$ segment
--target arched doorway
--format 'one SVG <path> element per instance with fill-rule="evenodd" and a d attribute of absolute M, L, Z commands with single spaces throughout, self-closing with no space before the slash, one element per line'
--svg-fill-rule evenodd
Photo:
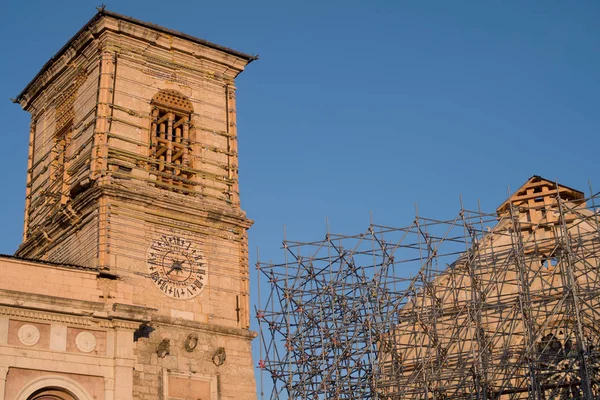
<path fill-rule="evenodd" d="M 15 400 L 92 400 L 92 398 L 82 386 L 77 382 L 69 377 L 52 375 L 37 378 L 25 385 L 16 396 Z"/>
<path fill-rule="evenodd" d="M 70 394 L 64 391 L 55 389 L 42 389 L 29 396 L 27 400 L 78 400 L 77 398 Z"/>
<path fill-rule="evenodd" d="M 586 398 L 586 391 L 594 399 L 600 398 L 600 364 L 598 356 L 598 338 L 592 329 L 588 329 L 584 326 L 584 333 L 581 337 L 587 348 L 588 357 L 582 359 L 582 352 L 580 340 L 573 322 L 566 319 L 547 328 L 540 340 L 536 344 L 537 360 L 537 378 L 541 387 L 543 399 L 548 400 L 581 399 Z"/>

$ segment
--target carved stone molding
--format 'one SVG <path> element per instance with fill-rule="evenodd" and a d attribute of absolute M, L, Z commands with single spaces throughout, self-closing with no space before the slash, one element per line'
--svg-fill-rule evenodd
<path fill-rule="evenodd" d="M 6 306 L 32 305 L 30 308 L 45 309 L 49 307 L 54 310 L 60 307 L 61 311 L 77 315 L 83 314 L 84 309 L 86 314 L 91 311 L 96 312 L 102 312 L 105 308 L 105 304 L 101 302 L 87 301 L 54 296 L 2 289 L 0 289 L 0 293 L 2 300 L 2 305 Z"/>
<path fill-rule="evenodd" d="M 254 339 L 257 335 L 256 332 L 243 329 L 211 324 L 195 321 L 174 318 L 160 315 L 156 315 L 152 317 L 153 326 L 160 325 L 172 327 L 176 327 L 182 329 L 191 329 L 196 331 L 213 333 L 217 333 L 224 336 L 238 337 L 250 340 Z"/>
<path fill-rule="evenodd" d="M 49 313 L 49 312 L 27 310 L 15 308 L 4 307 L 0 307 L 0 315 L 4 315 L 22 318 L 56 322 L 72 325 L 77 325 L 90 326 L 92 323 L 91 319 L 87 318 L 65 315 Z"/>
<path fill-rule="evenodd" d="M 137 330 L 142 322 L 137 321 L 115 320 L 100 320 L 99 323 L 100 327 L 112 329 L 113 328 L 118 328 L 132 330 Z"/>
<path fill-rule="evenodd" d="M 82 400 L 91 400 L 92 397 L 80 383 L 66 376 L 54 375 L 43 375 L 43 376 L 36 378 L 24 385 L 22 389 L 16 395 L 15 400 L 24 400 L 32 398 L 32 395 L 41 389 L 51 387 L 56 387 L 66 389 L 75 396 L 75 398 Z"/>
<path fill-rule="evenodd" d="M 114 387 L 115 379 L 111 377 L 105 377 L 104 380 L 104 387 L 106 391 L 110 391 L 114 390 Z"/>
<path fill-rule="evenodd" d="M 113 328 L 118 328 L 135 330 L 139 328 L 140 323 L 146 321 L 137 321 L 113 319 L 100 319 L 91 317 L 81 317 L 69 315 L 53 313 L 49 312 L 15 308 L 11 307 L 0 307 L 0 315 L 34 320 L 56 322 L 68 325 L 90 326 L 98 324 L 100 327 L 112 329 Z"/>

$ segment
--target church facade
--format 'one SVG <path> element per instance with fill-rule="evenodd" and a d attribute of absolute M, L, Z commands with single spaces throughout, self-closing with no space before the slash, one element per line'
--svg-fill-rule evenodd
<path fill-rule="evenodd" d="M 24 235 L 22 243 L 14 256 L 0 256 L 0 364 L 0 400 L 102 400 L 151 399 L 177 400 L 256 399 L 250 341 L 257 335 L 249 330 L 249 288 L 247 232 L 252 223 L 241 209 L 239 198 L 235 78 L 256 57 L 177 32 L 101 9 L 40 71 L 15 100 L 31 115 Z"/>
<path fill-rule="evenodd" d="M 534 175 L 496 209 L 498 223 L 479 235 L 470 225 L 468 230 L 476 239 L 467 251 L 462 251 L 455 261 L 428 281 L 425 289 L 417 292 L 396 311 L 397 318 L 392 330 L 383 334 L 380 342 L 381 396 L 387 399 L 526 399 L 555 400 L 600 398 L 599 306 L 600 218 L 595 204 L 598 194 L 588 198 L 580 191 Z"/>

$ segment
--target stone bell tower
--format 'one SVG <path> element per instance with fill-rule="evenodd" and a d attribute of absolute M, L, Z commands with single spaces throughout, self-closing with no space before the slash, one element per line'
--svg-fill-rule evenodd
<path fill-rule="evenodd" d="M 239 192 L 235 78 L 255 57 L 178 32 L 101 9 L 43 68 L 16 99 L 31 116 L 24 237 L 16 256 L 97 269 L 105 276 L 130 287 L 132 304 L 155 309 L 151 321 L 136 333 L 136 362 L 133 377 L 133 398 L 170 399 L 255 399 L 255 389 L 250 343 L 255 334 L 249 331 L 249 296 L 247 232 L 252 223 L 241 209 Z"/>

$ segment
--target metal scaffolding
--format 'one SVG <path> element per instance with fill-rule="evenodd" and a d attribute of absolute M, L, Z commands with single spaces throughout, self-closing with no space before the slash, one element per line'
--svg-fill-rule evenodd
<path fill-rule="evenodd" d="M 269 380 L 270 399 L 590 399 L 600 398 L 600 336 L 599 299 L 600 235 L 599 192 L 584 198 L 583 193 L 534 176 L 493 214 L 462 209 L 449 220 L 434 220 L 417 215 L 408 227 L 398 228 L 372 224 L 362 233 L 349 236 L 328 233 L 323 240 L 312 242 L 284 241 L 285 262 L 277 264 L 258 262 L 259 280 L 268 281 L 269 294 L 256 311 L 260 327 L 262 380 Z"/>

